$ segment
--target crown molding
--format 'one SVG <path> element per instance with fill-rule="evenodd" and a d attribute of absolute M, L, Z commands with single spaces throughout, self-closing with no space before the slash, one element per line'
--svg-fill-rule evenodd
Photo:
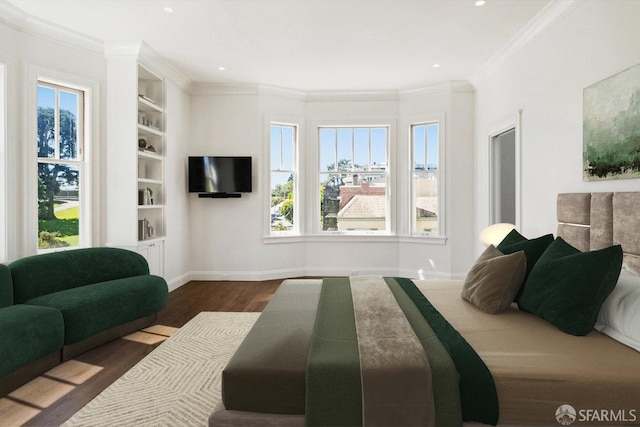
<path fill-rule="evenodd" d="M 256 84 L 223 83 L 195 83 L 192 85 L 191 96 L 216 96 L 239 95 L 255 96 L 260 94 L 260 85 Z"/>
<path fill-rule="evenodd" d="M 44 38 L 78 49 L 95 54 L 102 55 L 103 51 L 103 42 L 99 40 L 30 15 L 4 0 L 0 0 L 0 21 L 20 32 Z"/>
<path fill-rule="evenodd" d="M 104 55 L 107 60 L 117 58 L 128 58 L 133 59 L 140 63 L 151 71 L 169 80 L 177 85 L 183 90 L 190 94 L 192 90 L 193 82 L 144 41 L 104 41 Z"/>
<path fill-rule="evenodd" d="M 294 100 L 302 101 L 306 100 L 307 96 L 307 92 L 299 90 L 267 85 L 259 85 L 259 93 L 265 95 L 270 95 L 279 97 L 284 98 L 288 98 Z"/>
<path fill-rule="evenodd" d="M 144 42 L 129 42 L 103 41 L 63 27 L 30 15 L 4 0 L 0 0 L 0 21 L 20 32 L 49 40 L 64 45 L 108 58 L 139 56 L 141 61 L 148 67 L 162 75 L 189 93 L 193 82 Z"/>
<path fill-rule="evenodd" d="M 549 3 L 511 39 L 511 41 L 500 50 L 471 77 L 470 81 L 474 86 L 494 73 L 499 68 L 510 58 L 520 51 L 526 44 L 535 39 L 548 28 L 565 17 L 579 7 L 583 2 L 583 0 L 554 0 Z"/>
<path fill-rule="evenodd" d="M 420 88 L 399 91 L 399 98 L 403 100 L 443 94 L 475 93 L 475 88 L 470 82 L 462 80 L 456 80 L 436 84 Z"/>
<path fill-rule="evenodd" d="M 227 96 L 232 95 L 236 96 L 243 95 L 251 96 L 268 95 L 306 102 L 359 102 L 394 101 L 431 96 L 438 94 L 448 94 L 475 93 L 475 88 L 470 82 L 461 80 L 444 82 L 420 88 L 398 91 L 394 90 L 378 91 L 305 91 L 265 85 L 255 84 L 229 83 L 194 83 L 191 87 L 191 96 Z"/>
<path fill-rule="evenodd" d="M 373 102 L 398 101 L 398 91 L 394 90 L 384 90 L 382 91 L 313 91 L 307 92 L 306 102 L 358 102 L 364 101 Z"/>

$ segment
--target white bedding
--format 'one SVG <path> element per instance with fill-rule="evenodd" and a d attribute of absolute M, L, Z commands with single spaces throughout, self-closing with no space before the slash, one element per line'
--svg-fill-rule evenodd
<path fill-rule="evenodd" d="M 623 268 L 615 288 L 604 302 L 599 314 L 595 329 L 640 352 L 640 277 Z"/>

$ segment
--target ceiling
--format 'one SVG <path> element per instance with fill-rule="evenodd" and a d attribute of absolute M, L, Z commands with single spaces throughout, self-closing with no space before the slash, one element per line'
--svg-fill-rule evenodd
<path fill-rule="evenodd" d="M 475 0 L 5 0 L 30 15 L 101 41 L 144 41 L 193 83 L 252 83 L 308 91 L 348 91 L 413 89 L 451 80 L 468 80 L 510 42 L 550 1 L 546 0 L 487 0 L 485 5 L 476 7 Z M 169 6 L 173 12 L 164 11 Z"/>

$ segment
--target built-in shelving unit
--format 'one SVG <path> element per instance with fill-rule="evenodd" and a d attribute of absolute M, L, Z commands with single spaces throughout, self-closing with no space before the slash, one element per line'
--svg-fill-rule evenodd
<path fill-rule="evenodd" d="M 165 143 L 164 136 L 164 83 L 162 79 L 141 65 L 138 65 L 138 111 L 137 126 L 138 138 L 137 142 L 138 150 L 138 172 L 137 176 L 138 194 L 138 241 L 146 241 L 162 238 L 164 234 L 164 187 L 163 152 Z"/>
<path fill-rule="evenodd" d="M 164 167 L 166 152 L 166 95 L 164 78 L 155 71 L 155 53 L 142 42 L 114 42 L 106 44 L 105 51 L 107 59 L 107 113 L 106 175 L 108 182 L 106 186 L 106 245 L 124 248 L 136 251 L 146 257 L 151 274 L 164 275 L 164 244 L 166 233 L 166 222 L 165 207 L 167 203 Z"/>

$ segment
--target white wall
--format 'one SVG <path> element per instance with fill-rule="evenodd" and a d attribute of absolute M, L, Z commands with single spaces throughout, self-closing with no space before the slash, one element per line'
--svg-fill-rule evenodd
<path fill-rule="evenodd" d="M 50 37 L 38 35 L 28 27 L 22 27 L 21 16 L 12 15 L 15 11 L 2 9 L 3 18 L 15 20 L 14 24 L 9 25 L 10 21 L 0 20 L 0 61 L 6 65 L 7 93 L 7 137 L 5 149 L 6 185 L 4 192 L 7 198 L 6 223 L 1 224 L 6 230 L 6 261 L 35 253 L 37 246 L 37 217 L 35 169 L 35 159 L 29 155 L 36 152 L 33 134 L 29 127 L 36 109 L 35 88 L 38 77 L 47 77 L 74 84 L 79 84 L 91 90 L 93 115 L 90 123 L 92 144 L 89 148 L 93 171 L 91 182 L 93 198 L 91 207 L 93 224 L 100 224 L 102 200 L 101 196 L 104 192 L 104 182 L 99 177 L 104 165 L 100 160 L 103 149 L 100 142 L 104 140 L 105 130 L 102 125 L 105 119 L 104 109 L 99 108 L 104 97 L 105 69 L 104 57 L 98 50 L 99 46 L 90 44 L 78 46 L 53 41 Z M 93 245 L 99 245 L 105 228 L 98 226 L 93 229 Z"/>
<path fill-rule="evenodd" d="M 522 110 L 521 149 L 522 233 L 531 237 L 556 231 L 555 200 L 559 192 L 640 191 L 640 180 L 626 180 L 591 182 L 582 182 L 582 99 L 583 89 L 599 81 L 640 63 L 640 27 L 637 19 L 640 14 L 640 2 L 620 0 L 584 0 L 505 60 L 499 68 L 473 82 L 476 89 L 476 236 L 488 223 L 489 196 L 488 183 L 488 136 L 492 127 L 507 117 L 515 117 L 518 110 Z"/>
<path fill-rule="evenodd" d="M 231 279 L 244 280 L 311 275 L 379 274 L 415 277 L 459 277 L 464 275 L 473 258 L 473 248 L 467 243 L 473 238 L 473 92 L 468 84 L 448 83 L 433 88 L 403 93 L 358 94 L 342 93 L 315 93 L 305 94 L 251 86 L 224 87 L 195 85 L 190 106 L 193 118 L 189 155 L 250 155 L 254 157 L 253 192 L 238 199 L 200 199 L 190 194 L 192 265 L 192 279 Z M 299 238 L 265 238 L 269 230 L 268 216 L 269 190 L 266 174 L 268 162 L 266 129 L 270 120 L 300 124 L 300 181 L 306 185 L 300 196 L 315 194 L 314 175 L 308 172 L 316 168 L 315 132 L 318 124 L 389 124 L 391 128 L 390 161 L 409 165 L 409 123 L 434 118 L 443 119 L 446 149 L 447 240 L 441 241 L 409 237 L 409 180 L 406 170 L 397 169 L 390 178 L 397 181 L 397 194 L 392 194 L 392 209 L 401 220 L 394 224 L 395 236 L 342 237 L 313 235 L 310 224 L 316 220 L 310 199 L 298 201 L 305 207 L 306 234 Z"/>
<path fill-rule="evenodd" d="M 168 79 L 165 82 L 166 99 L 165 156 L 164 164 L 166 201 L 165 210 L 164 276 L 171 290 L 188 282 L 191 269 L 191 240 L 188 232 L 190 219 L 189 208 L 189 200 L 186 192 L 187 184 L 187 178 L 185 166 L 186 162 L 188 143 L 190 139 L 192 118 L 190 107 L 190 97 L 183 87 Z"/>
<path fill-rule="evenodd" d="M 4 153 L 3 172 L 6 178 L 4 192 L 7 200 L 5 214 L 6 222 L 2 222 L 6 235 L 6 251 L 0 261 L 7 261 L 36 253 L 37 211 L 35 188 L 35 161 L 30 152 L 35 153 L 35 145 L 30 149 L 29 127 L 35 113 L 35 86 L 37 77 L 43 76 L 90 87 L 92 91 L 91 145 L 89 149 L 92 165 L 91 183 L 93 236 L 92 246 L 106 245 L 107 224 L 122 221 L 117 215 L 108 216 L 106 198 L 108 186 L 115 183 L 110 177 L 117 176 L 122 157 L 107 159 L 106 141 L 108 129 L 106 125 L 107 105 L 107 68 L 102 44 L 57 30 L 51 35 L 49 26 L 38 26 L 37 21 L 24 19 L 22 14 L 0 2 L 0 11 L 8 13 L 0 19 L 0 63 L 4 63 L 7 92 L 7 108 L 6 145 L 0 148 Z M 166 133 L 167 147 L 165 160 L 166 204 L 166 239 L 164 247 L 164 276 L 172 289 L 188 281 L 190 269 L 189 202 L 186 192 L 186 175 L 185 164 L 193 119 L 190 112 L 190 98 L 184 78 L 168 67 L 163 75 L 166 79 L 166 108 L 167 114 Z M 135 80 L 130 83 L 135 87 Z"/>

